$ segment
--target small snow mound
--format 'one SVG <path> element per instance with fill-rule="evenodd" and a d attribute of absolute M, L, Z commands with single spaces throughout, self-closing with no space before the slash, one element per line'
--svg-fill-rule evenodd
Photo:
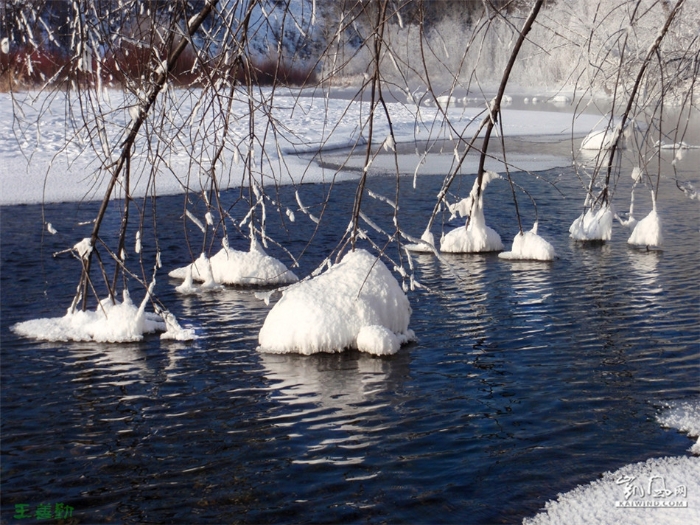
<path fill-rule="evenodd" d="M 537 234 L 537 224 L 536 222 L 531 231 L 524 233 L 520 232 L 515 236 L 511 250 L 507 252 L 498 253 L 499 258 L 514 260 L 523 260 L 552 261 L 556 256 L 554 248 L 549 242 Z"/>
<path fill-rule="evenodd" d="M 144 311 L 148 296 L 143 301 L 139 308 L 134 305 L 127 291 L 124 291 L 123 303 L 118 301 L 112 302 L 110 298 L 103 299 L 94 311 L 82 311 L 68 312 L 65 316 L 58 318 L 45 318 L 26 321 L 13 325 L 12 330 L 18 335 L 35 339 L 55 342 L 60 341 L 87 341 L 116 343 L 141 341 L 145 333 L 152 333 L 166 330 L 166 324 L 159 315 Z"/>
<path fill-rule="evenodd" d="M 689 449 L 692 454 L 700 455 L 700 399 L 671 402 L 658 418 L 659 423 L 665 427 L 674 428 L 682 432 L 687 433 L 689 437 L 698 438 L 697 442 Z"/>
<path fill-rule="evenodd" d="M 269 313 L 259 334 L 260 351 L 268 353 L 297 353 L 309 355 L 320 352 L 342 352 L 345 348 L 358 347 L 362 351 L 382 355 L 393 353 L 399 349 L 395 346 L 414 339 L 414 333 L 408 329 L 411 311 L 409 301 L 396 280 L 382 262 L 364 250 L 356 250 L 345 255 L 342 261 L 321 274 L 308 280 L 295 284 L 283 291 L 282 297 Z"/>
<path fill-rule="evenodd" d="M 590 132 L 583 140 L 579 149 L 586 150 L 607 150 L 611 149 L 617 138 L 619 133 L 617 129 L 613 130 L 607 129 L 602 130 L 595 130 Z M 620 141 L 617 146 L 620 149 L 624 149 L 624 141 Z"/>
<path fill-rule="evenodd" d="M 585 486 L 579 486 L 567 493 L 559 495 L 557 501 L 548 501 L 542 512 L 533 518 L 524 520 L 523 525 L 565 524 L 569 525 L 590 524 L 607 524 L 643 525 L 650 524 L 681 525 L 700 522 L 700 507 L 687 500 L 692 497 L 694 502 L 700 492 L 700 459 L 693 457 L 651 458 L 645 462 L 627 465 L 613 473 L 608 471 L 601 478 Z"/>
<path fill-rule="evenodd" d="M 177 289 L 185 294 L 192 291 L 191 280 L 201 282 L 212 285 L 217 284 L 240 285 L 255 285 L 259 286 L 288 284 L 298 281 L 297 276 L 292 272 L 280 261 L 266 254 L 261 246 L 257 245 L 248 252 L 244 252 L 224 247 L 208 261 L 204 253 L 193 263 L 185 267 L 175 269 L 169 273 L 170 277 L 181 279 L 185 282 Z M 210 270 L 212 279 L 207 278 Z"/>
<path fill-rule="evenodd" d="M 637 246 L 660 247 L 663 245 L 663 237 L 660 219 L 656 210 L 652 210 L 645 218 L 637 222 L 631 235 L 628 240 L 628 244 Z"/>
<path fill-rule="evenodd" d="M 592 241 L 596 240 L 609 241 L 611 238 L 613 218 L 614 214 L 609 206 L 604 206 L 596 211 L 592 208 L 577 218 L 570 227 L 570 237 L 578 241 Z"/>
<path fill-rule="evenodd" d="M 468 227 L 459 227 L 449 232 L 441 239 L 440 250 L 447 253 L 478 253 L 499 251 L 503 249 L 502 241 L 499 234 L 494 230 L 484 224 L 477 227 L 473 227 L 471 222 Z"/>
<path fill-rule="evenodd" d="M 192 341 L 190 340 L 198 339 L 194 329 L 188 328 L 183 328 L 179 323 L 176 317 L 172 313 L 167 310 L 160 313 L 160 314 L 167 328 L 165 332 L 160 335 L 161 340 Z"/>
<path fill-rule="evenodd" d="M 447 233 L 441 240 L 440 250 L 444 252 L 455 253 L 474 253 L 500 251 L 504 248 L 499 234 L 485 223 L 483 208 L 483 195 L 486 185 L 492 180 L 500 178 L 498 174 L 488 171 L 484 173 L 480 193 L 478 189 L 478 177 L 475 181 L 469 196 L 451 207 L 452 214 L 457 213 L 462 216 L 469 215 L 466 225 L 455 229 Z"/>
<path fill-rule="evenodd" d="M 566 95 L 561 94 L 553 96 L 547 101 L 555 105 L 562 105 L 560 106 L 572 104 L 571 103 L 572 101 L 570 97 Z"/>

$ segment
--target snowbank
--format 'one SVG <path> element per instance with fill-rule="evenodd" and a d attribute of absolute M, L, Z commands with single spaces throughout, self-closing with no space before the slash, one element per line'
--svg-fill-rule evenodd
<path fill-rule="evenodd" d="M 628 240 L 628 244 L 640 246 L 655 247 L 660 248 L 663 244 L 663 237 L 660 219 L 655 208 L 645 218 L 637 222 L 631 235 Z"/>
<path fill-rule="evenodd" d="M 68 312 L 65 316 L 57 318 L 42 318 L 18 323 L 12 326 L 12 330 L 18 335 L 30 338 L 49 341 L 87 341 L 116 343 L 140 341 L 145 333 L 164 332 L 162 338 L 167 339 L 188 340 L 194 338 L 194 331 L 180 328 L 175 318 L 168 311 L 166 321 L 159 314 L 144 312 L 151 291 L 137 309 L 125 289 L 122 302 L 117 301 L 113 303 L 109 298 L 103 299 L 94 311 L 82 311 Z"/>
<path fill-rule="evenodd" d="M 507 252 L 502 252 L 498 254 L 499 258 L 514 260 L 526 260 L 549 261 L 554 260 L 556 254 L 553 246 L 543 238 L 537 234 L 538 223 L 536 221 L 531 231 L 527 232 L 520 232 L 515 236 L 511 250 Z"/>
<path fill-rule="evenodd" d="M 664 426 L 677 429 L 682 432 L 687 433 L 689 437 L 698 438 L 698 441 L 689 449 L 693 454 L 700 455 L 700 398 L 695 400 L 677 401 L 668 405 L 667 409 L 658 417 L 660 424 Z"/>
<path fill-rule="evenodd" d="M 543 512 L 531 519 L 524 519 L 523 525 L 565 524 L 570 525 L 590 524 L 605 525 L 615 525 L 623 523 L 627 525 L 662 525 L 700 523 L 700 507 L 697 503 L 700 492 L 700 458 L 690 457 L 653 458 L 645 462 L 627 465 L 616 471 L 603 474 L 602 478 L 584 486 L 580 486 L 565 494 L 559 495 L 557 501 L 547 502 Z M 687 507 L 675 507 L 684 503 Z"/>
<path fill-rule="evenodd" d="M 450 211 L 463 217 L 468 216 L 466 227 L 457 228 L 449 232 L 442 238 L 440 248 L 442 252 L 459 253 L 473 253 L 499 251 L 504 248 L 499 234 L 486 225 L 483 210 L 483 194 L 488 182 L 501 177 L 497 174 L 487 170 L 482 179 L 481 190 L 479 194 L 478 177 L 475 181 L 469 196 L 461 201 L 450 207 Z"/>
<path fill-rule="evenodd" d="M 592 208 L 577 218 L 570 227 L 570 237 L 578 241 L 592 241 L 596 240 L 609 241 L 611 238 L 613 219 L 614 215 L 610 206 L 604 206 L 596 210 Z"/>
<path fill-rule="evenodd" d="M 307 355 L 320 352 L 339 352 L 346 348 L 357 348 L 362 351 L 377 355 L 395 354 L 401 344 L 414 339 L 414 333 L 408 329 L 411 312 L 409 301 L 396 280 L 382 262 L 363 249 L 346 254 L 342 261 L 323 273 L 306 281 L 295 284 L 285 290 L 282 297 L 269 313 L 259 334 L 259 351 L 271 353 L 299 353 Z"/>
<path fill-rule="evenodd" d="M 203 282 L 203 288 L 212 288 L 218 284 L 239 285 L 251 285 L 260 286 L 289 284 L 298 281 L 298 277 L 292 272 L 280 261 L 266 254 L 264 249 L 253 239 L 249 253 L 231 249 L 225 242 L 222 249 L 209 260 L 203 253 L 195 262 L 187 266 L 173 270 L 169 273 L 170 277 L 184 280 L 183 286 L 177 288 L 181 291 L 186 292 L 195 291 L 191 281 Z"/>

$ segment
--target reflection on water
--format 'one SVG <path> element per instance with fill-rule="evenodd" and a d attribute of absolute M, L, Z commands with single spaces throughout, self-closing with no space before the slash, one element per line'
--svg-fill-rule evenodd
<path fill-rule="evenodd" d="M 395 388 L 395 367 L 401 367 L 401 362 L 353 353 L 349 358 L 347 354 L 305 356 L 293 355 L 261 354 L 261 362 L 265 369 L 264 373 L 275 392 L 272 399 L 289 406 L 269 419 L 274 424 L 288 429 L 290 437 L 305 440 L 307 452 L 292 461 L 302 464 L 314 464 L 327 463 L 339 466 L 362 463 L 364 457 L 361 450 L 376 444 L 380 438 L 377 433 L 389 431 L 385 424 L 379 422 L 377 412 L 388 405 L 386 394 L 387 388 Z"/>
<path fill-rule="evenodd" d="M 654 405 L 695 394 L 700 356 L 696 337 L 700 329 L 698 261 L 700 210 L 667 180 L 659 193 L 664 217 L 665 252 L 647 252 L 627 246 L 628 232 L 616 227 L 609 243 L 575 243 L 567 235 L 583 198 L 576 175 L 567 171 L 556 183 L 571 199 L 563 200 L 546 183 L 527 188 L 538 201 L 541 233 L 553 243 L 560 258 L 550 263 L 502 261 L 494 254 L 432 256 L 412 253 L 416 279 L 425 286 L 409 293 L 412 309 L 411 327 L 419 339 L 392 357 L 378 358 L 355 352 L 308 356 L 259 354 L 256 337 L 270 308 L 249 289 L 234 288 L 183 296 L 174 291 L 177 281 L 162 279 L 156 292 L 182 324 L 194 327 L 200 339 L 185 343 L 148 336 L 139 344 L 107 345 L 81 343 L 52 344 L 20 339 L 8 328 L 14 322 L 64 311 L 74 292 L 75 261 L 56 259 L 26 261 L 22 254 L 60 250 L 57 239 L 25 234 L 42 221 L 40 206 L 2 211 L 1 334 L 2 360 L 2 502 L 0 522 L 11 522 L 15 504 L 64 503 L 75 508 L 75 520 L 85 523 L 433 523 L 518 523 L 537 512 L 544 502 L 606 471 L 653 456 L 686 454 L 687 437 L 658 427 Z M 315 223 L 299 220 L 288 232 L 268 218 L 269 235 L 286 240 L 294 254 L 307 249 L 298 273 L 305 276 L 322 261 L 348 223 L 341 210 L 351 208 L 356 186 L 337 183 L 326 234 L 307 247 Z M 422 233 L 441 179 L 427 177 L 413 191 L 410 179 L 402 187 L 401 228 Z M 507 184 L 488 187 L 487 222 L 505 238 L 514 237 L 516 221 Z M 172 267 L 186 265 L 190 256 L 176 229 L 160 227 Z M 174 197 L 158 199 L 165 224 L 174 224 L 182 212 L 182 200 Z M 379 224 L 392 224 L 393 209 L 381 203 L 370 211 Z M 367 181 L 378 194 L 392 195 L 394 179 L 378 178 Z M 74 216 L 74 204 L 54 205 L 51 216 Z M 294 189 L 280 188 L 279 202 L 295 204 Z M 522 202 L 522 215 L 534 213 Z"/>

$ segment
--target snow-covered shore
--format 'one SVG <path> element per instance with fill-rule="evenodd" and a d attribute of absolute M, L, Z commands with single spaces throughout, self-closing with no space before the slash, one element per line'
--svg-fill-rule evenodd
<path fill-rule="evenodd" d="M 103 113 L 104 131 L 95 131 L 89 136 L 79 120 L 79 113 L 67 114 L 65 95 L 30 92 L 16 93 L 14 102 L 9 93 L 0 93 L 0 155 L 4 168 L 0 183 L 0 205 L 5 205 L 102 199 L 107 183 L 107 173 L 100 167 L 109 163 L 117 153 L 122 135 L 131 118 L 129 111 L 136 102 L 118 91 L 105 90 L 99 100 Z M 369 103 L 346 99 L 303 97 L 281 90 L 273 95 L 269 120 L 261 108 L 254 114 L 256 137 L 253 143 L 254 159 L 264 159 L 260 177 L 266 185 L 314 183 L 357 177 L 357 172 L 336 173 L 311 159 L 321 151 L 333 151 L 366 143 Z M 210 133 L 212 117 L 198 108 L 199 94 L 189 90 L 169 90 L 164 112 L 167 118 L 160 135 L 159 165 L 155 180 L 155 194 L 161 195 L 200 190 L 208 184 L 207 172 L 215 141 L 221 140 L 220 129 Z M 457 132 L 470 138 L 484 115 L 484 107 L 455 107 L 448 110 L 449 123 L 437 108 L 392 102 L 387 104 L 397 145 L 454 138 Z M 544 110 L 536 111 L 504 109 L 502 119 L 504 133 L 507 137 L 584 135 L 597 125 L 598 117 L 583 114 L 574 119 L 571 114 Z M 230 142 L 220 160 L 218 183 L 221 190 L 243 184 L 243 159 L 250 147 L 247 101 L 234 100 L 228 138 Z M 139 140 L 132 161 L 132 196 L 145 195 L 154 160 L 152 144 Z M 384 114 L 375 117 L 374 141 L 381 145 L 389 135 L 389 123 Z M 255 97 L 269 101 L 272 94 L 270 90 L 263 90 Z M 78 109 L 77 100 L 70 100 L 74 111 Z"/>

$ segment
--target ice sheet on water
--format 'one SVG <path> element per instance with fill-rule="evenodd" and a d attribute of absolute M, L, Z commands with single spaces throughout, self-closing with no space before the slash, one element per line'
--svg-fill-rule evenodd
<path fill-rule="evenodd" d="M 414 339 L 414 333 L 408 328 L 411 312 L 409 301 L 396 280 L 381 260 L 364 250 L 359 249 L 345 255 L 342 261 L 316 277 L 296 284 L 284 290 L 282 297 L 269 313 L 259 334 L 260 351 L 268 353 L 298 353 L 308 355 L 321 352 L 340 352 L 347 348 L 354 348 L 377 355 L 392 354 L 399 350 L 400 345 Z"/>
<path fill-rule="evenodd" d="M 686 400 L 681 400 L 668 403 L 666 409 L 657 417 L 660 424 L 666 427 L 674 428 L 682 432 L 687 433 L 689 437 L 698 438 L 696 443 L 689 449 L 693 454 L 700 455 L 700 398 Z"/>
<path fill-rule="evenodd" d="M 581 485 L 566 494 L 560 494 L 556 501 L 547 502 L 542 512 L 533 518 L 524 520 L 523 525 L 565 524 L 570 525 L 594 524 L 599 525 L 614 525 L 623 523 L 627 525 L 686 525 L 692 523 L 700 523 L 700 505 L 694 504 L 700 491 L 700 458 L 692 457 L 651 458 L 648 461 L 627 465 L 614 472 L 606 472 L 598 479 L 585 486 Z M 671 504 L 687 502 L 687 507 L 660 507 L 662 503 Z M 657 508 L 629 508 L 624 505 L 652 505 L 657 504 Z"/>
<path fill-rule="evenodd" d="M 25 112 L 23 119 L 28 127 L 25 137 L 41 136 L 41 148 L 35 141 L 22 145 L 11 132 L 0 134 L 0 156 L 8 165 L 8 173 L 23 174 L 3 179 L 0 203 L 9 204 L 72 201 L 100 197 L 107 184 L 105 176 L 96 181 L 94 192 L 90 192 L 82 178 L 73 175 L 81 170 L 92 174 L 95 157 L 101 154 L 74 141 L 66 145 L 66 129 L 71 123 L 65 119 L 65 98 L 29 92 L 13 95 Z M 299 155 L 326 149 L 350 147 L 363 140 L 358 131 L 357 122 L 362 120 L 365 110 L 360 102 L 336 98 L 287 96 L 277 90 L 276 103 L 269 114 L 279 123 L 278 130 L 295 130 L 289 133 L 265 134 L 267 108 L 262 104 L 253 119 L 256 124 L 256 135 L 268 137 L 267 141 L 252 152 L 256 158 L 265 158 L 262 183 L 272 185 L 305 182 L 326 182 L 338 175 L 334 171 L 324 168 Z M 565 113 L 543 112 L 535 119 L 530 111 L 504 110 L 503 117 L 504 134 L 508 136 L 554 135 L 587 132 L 595 126 L 598 119 L 595 115 L 580 115 L 575 122 Z M 417 117 L 415 109 L 400 103 L 389 102 L 387 106 L 391 116 L 394 140 L 397 144 L 415 142 L 417 133 L 422 137 L 434 139 L 448 138 L 450 126 L 443 126 L 445 116 L 434 107 Z M 186 180 L 191 166 L 189 157 L 202 154 L 200 143 L 184 148 L 174 148 L 168 162 L 175 177 L 143 178 L 130 189 L 131 196 L 143 196 L 151 183 L 155 184 L 158 195 L 182 193 L 186 190 L 179 181 Z M 188 129 L 207 124 L 218 116 L 215 112 L 197 114 L 199 98 L 184 90 L 173 90 L 179 108 L 174 129 Z M 131 118 L 127 109 L 135 101 L 119 91 L 112 91 L 110 107 L 123 109 L 109 112 L 115 116 L 105 126 L 106 139 L 110 144 L 119 142 L 119 135 Z M 482 108 L 462 108 L 450 114 L 451 124 L 458 127 L 469 124 L 480 112 Z M 9 94 L 0 93 L 0 122 L 14 122 L 13 110 L 16 106 Z M 376 118 L 376 136 L 384 140 L 390 133 L 388 121 Z M 245 116 L 248 111 L 247 100 L 235 101 L 232 111 Z M 220 159 L 225 164 L 234 165 L 240 154 L 236 147 L 231 147 L 230 157 Z M 232 135 L 248 133 L 248 120 L 242 118 Z M 240 184 L 235 176 L 222 182 L 221 190 Z M 284 169 L 280 167 L 280 155 L 284 156 Z M 39 118 L 39 107 L 48 109 Z M 269 96 L 267 89 L 261 89 L 262 96 Z M 28 158 L 33 165 L 28 169 Z M 343 177 L 354 176 L 348 172 Z M 437 136 L 434 130 L 441 130 Z"/>

